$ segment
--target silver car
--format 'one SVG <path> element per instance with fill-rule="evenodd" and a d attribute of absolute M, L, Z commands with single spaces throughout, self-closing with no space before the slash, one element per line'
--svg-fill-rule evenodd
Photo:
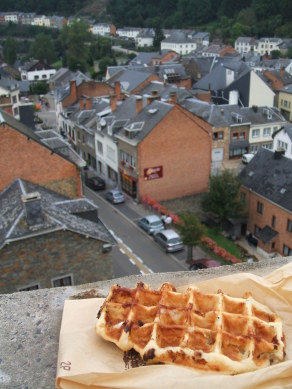
<path fill-rule="evenodd" d="M 110 190 L 110 191 L 106 193 L 106 199 L 113 204 L 118 204 L 123 203 L 125 202 L 125 198 L 123 194 L 120 190 L 116 190 L 116 189 L 114 190 Z"/>
<path fill-rule="evenodd" d="M 138 225 L 143 229 L 149 234 L 151 235 L 152 234 L 159 231 L 164 230 L 164 226 L 160 218 L 156 215 L 149 215 L 142 218 L 138 221 Z"/>
<path fill-rule="evenodd" d="M 165 249 L 166 252 L 174 252 L 179 251 L 184 249 L 184 246 L 181 238 L 177 233 L 177 232 L 171 229 L 168 229 L 161 231 L 154 234 L 154 240 Z"/>

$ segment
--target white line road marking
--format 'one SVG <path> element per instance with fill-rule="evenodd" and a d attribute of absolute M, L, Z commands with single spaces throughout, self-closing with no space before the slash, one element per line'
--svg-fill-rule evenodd
<path fill-rule="evenodd" d="M 143 261 L 140 257 L 136 256 L 137 260 L 141 263 L 143 263 Z"/>
<path fill-rule="evenodd" d="M 130 258 L 128 258 L 131 263 L 135 266 L 136 266 L 135 262 Z"/>
<path fill-rule="evenodd" d="M 126 254 L 126 252 L 122 249 L 120 247 L 120 251 L 122 254 Z"/>

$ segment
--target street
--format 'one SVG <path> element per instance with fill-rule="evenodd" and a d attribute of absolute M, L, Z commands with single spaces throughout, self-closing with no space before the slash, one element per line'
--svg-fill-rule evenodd
<path fill-rule="evenodd" d="M 173 272 L 187 270 L 185 262 L 186 255 L 185 251 L 173 254 L 166 254 L 154 241 L 152 237 L 138 227 L 137 222 L 140 217 L 139 213 L 127 206 L 127 201 L 123 204 L 113 206 L 104 199 L 104 192 L 100 192 L 96 193 L 84 186 L 84 194 L 96 204 L 99 206 L 99 216 L 114 235 L 119 244 L 113 248 L 112 253 L 114 276 L 115 278 L 134 274 L 142 274 L 162 272 Z"/>

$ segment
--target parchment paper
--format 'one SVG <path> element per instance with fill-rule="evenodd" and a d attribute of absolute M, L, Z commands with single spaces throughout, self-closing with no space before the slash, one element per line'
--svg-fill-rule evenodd
<path fill-rule="evenodd" d="M 244 293 L 250 291 L 256 300 L 267 306 L 281 317 L 286 338 L 286 358 L 284 362 L 253 372 L 232 376 L 199 371 L 174 365 L 153 365 L 126 369 L 123 358 L 124 353 L 113 344 L 104 340 L 94 332 L 97 313 L 104 299 L 65 300 L 60 336 L 56 384 L 56 388 L 69 389 L 108 388 L 147 389 L 160 387 L 169 389 L 192 388 L 208 389 L 213 387 L 226 389 L 277 388 L 292 388 L 292 263 L 278 269 L 264 278 L 249 273 L 238 273 L 194 284 L 203 292 L 214 293 L 219 289 L 233 297 L 242 297 Z M 185 290 L 189 285 L 176 289 L 180 291 Z"/>

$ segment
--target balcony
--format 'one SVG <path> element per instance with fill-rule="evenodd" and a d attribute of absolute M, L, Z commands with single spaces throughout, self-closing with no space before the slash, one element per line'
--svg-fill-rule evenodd
<path fill-rule="evenodd" d="M 288 263 L 292 263 L 292 256 L 272 259 L 251 264 L 241 264 L 230 266 L 225 266 L 190 272 L 162 273 L 127 277 L 114 280 L 103 281 L 85 285 L 55 288 L 16 293 L 12 294 L 0 295 L 1 338 L 0 357 L 0 385 L 2 389 L 20 388 L 39 389 L 50 389 L 55 387 L 55 381 L 57 365 L 59 334 L 61 323 L 64 302 L 66 299 L 100 297 L 106 296 L 114 282 L 126 287 L 134 287 L 138 281 L 142 281 L 157 289 L 163 282 L 170 281 L 176 286 L 189 284 L 217 277 L 239 272 L 247 272 L 263 276 Z"/>

